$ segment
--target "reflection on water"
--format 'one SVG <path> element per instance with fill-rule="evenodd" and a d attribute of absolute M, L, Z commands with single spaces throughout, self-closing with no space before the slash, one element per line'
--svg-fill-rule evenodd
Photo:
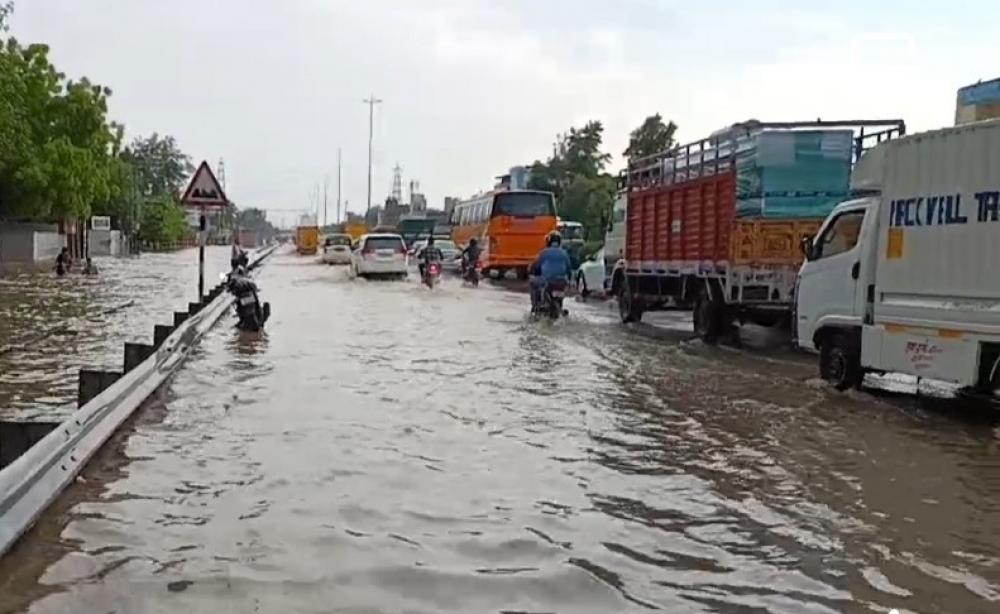
<path fill-rule="evenodd" d="M 976 421 L 883 396 L 834 394 L 815 381 L 813 364 L 628 334 L 603 309 L 572 304 L 572 318 L 552 325 L 526 319 L 526 296 L 486 287 L 473 290 L 451 282 L 429 292 L 416 284 L 349 281 L 340 269 L 307 265 L 295 256 L 279 256 L 261 273 L 273 314 L 265 336 L 246 337 L 228 325 L 215 328 L 171 384 L 88 470 L 0 569 L 0 607 L 42 612 L 620 612 L 841 611 L 995 612 L 1000 599 L 1000 444 L 996 420 Z"/>
<path fill-rule="evenodd" d="M 121 369 L 124 342 L 151 342 L 153 325 L 172 323 L 172 311 L 185 311 L 189 301 L 196 301 L 198 261 L 196 249 L 172 253 L 143 255 L 131 258 L 94 258 L 100 272 L 97 277 L 74 274 L 58 277 L 53 272 L 27 273 L 0 278 L 0 418 L 64 417 L 75 404 L 79 368 L 102 368 Z M 208 247 L 206 254 L 206 285 L 211 287 L 228 267 L 229 250 L 224 247 Z"/>

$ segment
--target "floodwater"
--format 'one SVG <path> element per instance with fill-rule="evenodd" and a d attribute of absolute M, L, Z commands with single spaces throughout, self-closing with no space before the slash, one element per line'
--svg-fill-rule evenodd
<path fill-rule="evenodd" d="M 607 306 L 571 304 L 572 317 L 555 324 L 527 320 L 525 295 L 488 286 L 470 290 L 452 279 L 432 292 L 410 282 L 364 282 L 291 255 L 277 255 L 260 273 L 264 296 L 274 307 L 266 334 L 249 338 L 222 324 L 206 337 L 179 373 L 104 450 L 0 566 L 0 612 L 280 612 L 436 613 L 527 612 L 997 612 L 1000 607 L 1000 429 L 991 416 L 882 395 L 833 393 L 815 380 L 813 364 L 794 357 L 706 347 L 682 334 L 653 336 L 619 326 Z"/>
<path fill-rule="evenodd" d="M 124 342 L 151 342 L 154 324 L 172 324 L 173 311 L 186 311 L 188 302 L 197 300 L 198 255 L 196 248 L 171 253 L 147 254 L 131 258 L 94 258 L 99 276 L 83 276 L 77 270 L 63 277 L 57 277 L 54 272 L 30 273 L 0 277 L 0 419 L 63 419 L 75 408 L 78 372 L 82 368 L 102 368 L 122 370 Z M 228 270 L 229 247 L 207 247 L 206 252 L 206 288 L 216 285 L 220 271 Z"/>

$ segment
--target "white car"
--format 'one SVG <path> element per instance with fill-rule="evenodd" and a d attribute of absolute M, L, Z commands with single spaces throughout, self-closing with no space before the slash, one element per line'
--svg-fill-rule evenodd
<path fill-rule="evenodd" d="M 408 272 L 407 263 L 407 251 L 403 238 L 397 234 L 379 233 L 381 234 L 367 234 L 360 237 L 351 257 L 351 274 L 357 277 L 379 276 L 405 278 Z"/>
<path fill-rule="evenodd" d="M 575 277 L 578 296 L 585 297 L 596 294 L 603 295 L 607 292 L 607 282 L 608 278 L 605 259 L 605 251 L 603 247 L 583 262 L 578 269 Z"/>
<path fill-rule="evenodd" d="M 351 264 L 351 248 L 352 240 L 349 234 L 333 234 L 325 237 L 323 247 L 323 252 L 321 257 L 321 261 L 326 264 L 337 265 L 347 265 Z"/>

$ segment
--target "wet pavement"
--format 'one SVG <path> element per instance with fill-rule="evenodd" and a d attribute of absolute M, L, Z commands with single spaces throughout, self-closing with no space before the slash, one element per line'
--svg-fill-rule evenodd
<path fill-rule="evenodd" d="M 994 419 L 953 405 L 941 407 L 885 395 L 832 393 L 815 379 L 813 362 L 790 355 L 705 347 L 675 326 L 622 328 L 607 305 L 571 304 L 572 317 L 555 324 L 527 320 L 525 295 L 487 286 L 472 290 L 451 279 L 431 293 L 414 282 L 366 282 L 291 255 L 278 255 L 260 273 L 264 296 L 274 307 L 266 335 L 248 338 L 221 324 L 202 342 L 179 373 L 102 452 L 26 538 L 0 564 L 0 612 L 596 612 L 886 612 L 996 612 L 1000 606 L 1000 429 Z M 686 316 L 665 314 L 661 322 L 681 324 Z"/>
<path fill-rule="evenodd" d="M 77 270 L 61 278 L 52 272 L 30 273 L 0 277 L 0 419 L 63 419 L 75 408 L 79 368 L 101 368 L 122 369 L 123 342 L 151 342 L 154 324 L 172 324 L 173 312 L 187 310 L 187 302 L 197 300 L 198 257 L 196 248 L 176 252 L 144 254 L 130 258 L 94 258 L 100 273 L 96 276 L 83 276 Z M 207 247 L 206 252 L 206 288 L 217 283 L 219 273 L 228 269 L 229 247 Z"/>

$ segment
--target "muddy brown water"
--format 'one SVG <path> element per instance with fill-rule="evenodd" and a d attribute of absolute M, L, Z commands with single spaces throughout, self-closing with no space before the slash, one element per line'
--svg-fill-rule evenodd
<path fill-rule="evenodd" d="M 487 286 L 473 290 L 450 279 L 431 293 L 414 282 L 349 281 L 344 271 L 283 254 L 272 258 L 259 277 L 274 314 L 261 337 L 240 336 L 227 322 L 214 328 L 175 377 L 100 454 L 36 527 L 0 564 L 0 612 L 596 612 L 996 612 L 1000 607 L 1000 431 L 994 418 L 884 395 L 832 393 L 814 379 L 814 365 L 794 357 L 706 347 L 679 334 L 658 338 L 619 326 L 607 306 L 571 304 L 572 317 L 554 325 L 527 320 L 525 295 Z"/>
<path fill-rule="evenodd" d="M 94 258 L 100 273 L 96 276 L 83 276 L 77 270 L 60 278 L 50 271 L 0 276 L 0 419 L 62 419 L 75 408 L 79 368 L 104 368 L 121 371 L 124 342 L 151 342 L 154 324 L 172 324 L 174 311 L 186 311 L 188 302 L 197 300 L 198 257 L 195 248 L 176 252 L 151 254 L 128 258 Z M 228 269 L 229 247 L 207 247 L 206 252 L 206 288 L 218 283 L 218 273 Z"/>

